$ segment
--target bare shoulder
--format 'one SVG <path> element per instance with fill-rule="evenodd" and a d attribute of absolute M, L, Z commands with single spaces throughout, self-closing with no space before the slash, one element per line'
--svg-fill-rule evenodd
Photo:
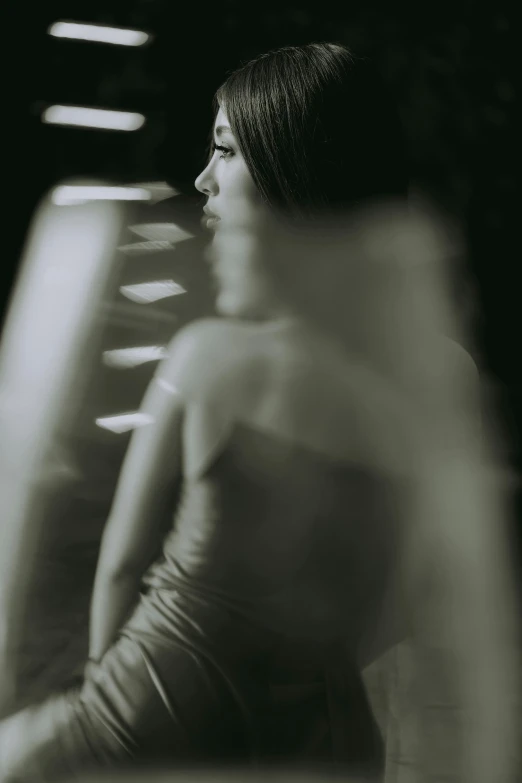
<path fill-rule="evenodd" d="M 193 395 L 200 396 L 209 390 L 214 390 L 217 385 L 237 383 L 238 378 L 251 379 L 257 363 L 255 345 L 256 341 L 252 339 L 252 333 L 247 324 L 211 317 L 195 321 L 182 328 L 173 338 L 168 348 L 168 354 L 162 369 L 165 378 L 179 389 Z"/>
<path fill-rule="evenodd" d="M 248 327 L 241 323 L 216 317 L 209 317 L 196 320 L 182 328 L 173 338 L 169 347 L 169 355 L 187 351 L 193 352 L 221 350 L 229 352 L 232 347 L 236 349 L 245 344 L 249 333 Z"/>

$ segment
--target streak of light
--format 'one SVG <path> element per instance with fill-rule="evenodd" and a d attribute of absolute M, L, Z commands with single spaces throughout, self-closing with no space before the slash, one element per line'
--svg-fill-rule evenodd
<path fill-rule="evenodd" d="M 167 351 L 166 346 L 142 346 L 111 350 L 103 352 L 103 363 L 112 368 L 123 369 L 132 368 L 153 361 L 158 361 L 166 357 Z"/>
<path fill-rule="evenodd" d="M 153 423 L 154 418 L 148 414 L 137 411 L 136 412 L 114 415 L 115 416 L 100 417 L 95 420 L 96 425 L 102 428 L 118 434 L 124 433 L 142 426 Z"/>
<path fill-rule="evenodd" d="M 90 201 L 150 201 L 150 192 L 142 188 L 93 185 L 62 185 L 55 188 L 52 194 L 52 202 L 58 206 L 66 206 L 71 205 L 84 204 Z"/>
<path fill-rule="evenodd" d="M 159 252 L 167 250 L 175 251 L 175 246 L 167 240 L 156 240 L 152 241 L 139 242 L 123 245 L 118 247 L 118 250 L 128 255 L 138 255 L 144 253 Z"/>
<path fill-rule="evenodd" d="M 151 223 L 149 224 L 142 224 L 130 226 L 130 230 L 137 235 L 151 241 L 168 241 L 174 244 L 194 237 L 194 235 L 174 223 Z"/>
<path fill-rule="evenodd" d="M 139 304 L 144 304 L 154 302 L 166 298 L 186 293 L 186 289 L 171 279 L 170 280 L 154 281 L 138 284 L 124 286 L 120 287 L 120 292 L 127 298 Z"/>
<path fill-rule="evenodd" d="M 151 195 L 151 200 L 155 203 L 162 201 L 166 199 L 180 195 L 180 191 L 174 188 L 165 182 L 146 182 L 142 183 L 132 183 L 132 187 L 144 188 L 150 191 Z"/>
<path fill-rule="evenodd" d="M 124 131 L 128 132 L 137 130 L 145 124 L 145 117 L 140 113 L 102 109 L 89 107 L 60 105 L 49 106 L 42 114 L 42 122 L 52 124 L 111 130 Z"/>
<path fill-rule="evenodd" d="M 125 46 L 137 47 L 145 44 L 150 38 L 149 34 L 139 30 L 82 23 L 59 21 L 51 25 L 48 30 L 49 35 L 53 37 L 79 40 Z"/>

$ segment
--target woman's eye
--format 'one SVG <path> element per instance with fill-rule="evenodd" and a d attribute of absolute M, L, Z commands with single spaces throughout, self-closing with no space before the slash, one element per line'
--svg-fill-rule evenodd
<path fill-rule="evenodd" d="M 212 148 L 214 152 L 218 151 L 220 154 L 220 158 L 226 158 L 233 154 L 231 149 L 228 148 L 222 145 L 213 144 Z"/>

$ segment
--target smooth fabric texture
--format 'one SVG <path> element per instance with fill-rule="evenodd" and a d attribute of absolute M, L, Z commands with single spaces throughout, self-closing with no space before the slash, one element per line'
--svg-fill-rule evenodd
<path fill-rule="evenodd" d="M 4 783 L 57 781 L 97 769 L 104 770 L 148 761 L 180 763 L 195 761 L 292 764 L 337 763 L 356 773 L 379 771 L 383 752 L 356 663 L 359 640 L 378 617 L 394 563 L 397 535 L 397 489 L 384 477 L 252 427 L 237 424 L 224 447 L 203 475 L 184 480 L 172 531 L 165 540 L 162 557 L 147 571 L 139 604 L 114 645 L 83 686 L 26 709 L 3 722 L 0 727 L 0 760 Z"/>

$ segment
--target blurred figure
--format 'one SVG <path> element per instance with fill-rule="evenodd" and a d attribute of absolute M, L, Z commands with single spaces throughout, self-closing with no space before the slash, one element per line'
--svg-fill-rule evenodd
<path fill-rule="evenodd" d="M 212 156 L 195 185 L 207 198 L 204 222 L 215 234 L 208 253 L 217 286 L 216 307 L 224 318 L 200 320 L 177 334 L 142 403 L 145 424 L 134 433 L 103 537 L 92 603 L 89 662 L 82 685 L 15 714 L 0 724 L 0 756 L 5 781 L 77 779 L 85 770 L 103 771 L 141 764 L 235 764 L 335 770 L 378 780 L 383 768 L 383 746 L 361 679 L 360 668 L 406 634 L 413 635 L 420 686 L 416 698 L 429 700 L 431 651 L 441 654 L 461 720 L 449 769 L 439 766 L 440 736 L 421 735 L 414 780 L 508 781 L 515 721 L 508 702 L 515 676 L 513 608 L 502 536 L 502 492 L 472 443 L 473 414 L 461 392 L 463 378 L 448 367 L 443 335 L 455 319 L 440 270 L 441 245 L 436 218 L 405 207 L 407 185 L 398 126 L 368 64 L 336 44 L 314 44 L 277 50 L 248 64 L 230 77 L 218 93 Z M 175 486 L 178 490 L 173 524 L 166 536 L 160 525 Z M 349 105 L 351 122 L 339 123 L 338 108 Z"/>

